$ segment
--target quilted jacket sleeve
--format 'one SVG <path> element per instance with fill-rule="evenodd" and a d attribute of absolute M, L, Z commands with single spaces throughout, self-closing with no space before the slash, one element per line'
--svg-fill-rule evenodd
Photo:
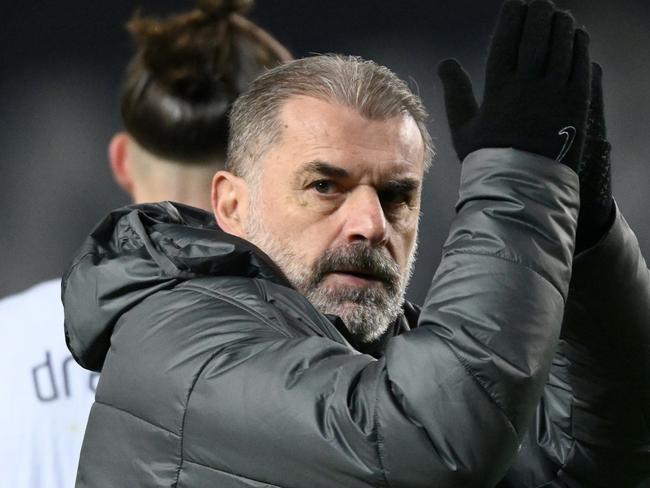
<path fill-rule="evenodd" d="M 534 421 L 516 461 L 500 487 L 577 487 L 581 488 L 636 487 L 641 480 L 650 478 L 650 355 L 650 275 L 634 235 L 619 212 L 610 232 L 596 245 L 576 257 L 560 342 L 548 382 Z"/>
<path fill-rule="evenodd" d="M 316 487 L 487 487 L 496 484 L 511 463 L 539 400 L 557 343 L 570 276 L 577 209 L 577 176 L 570 169 L 538 156 L 510 149 L 484 149 L 471 154 L 464 163 L 458 211 L 416 330 L 392 339 L 380 361 L 357 353 L 342 344 L 323 337 L 250 336 L 222 346 L 198 376 L 185 417 L 183 454 L 197 466 L 212 464 L 213 472 L 228 473 L 229 486 L 249 486 Z M 240 310 L 236 320 L 238 330 L 256 318 Z M 215 309 L 209 314 L 216 318 L 230 312 Z"/>
<path fill-rule="evenodd" d="M 493 486 L 503 475 L 516 453 L 542 391 L 557 343 L 570 276 L 576 213 L 576 176 L 571 170 L 536 155 L 509 149 L 484 149 L 468 155 L 463 164 L 458 212 L 443 250 L 443 256 L 421 313 L 419 328 L 407 335 L 394 339 L 386 354 L 386 388 L 380 390 L 378 431 L 382 437 L 381 450 L 390 486 Z M 423 439 L 418 456 L 410 456 L 404 446 L 417 445 L 407 436 L 416 437 Z M 387 406 L 393 405 L 408 421 L 398 425 L 396 413 Z"/>

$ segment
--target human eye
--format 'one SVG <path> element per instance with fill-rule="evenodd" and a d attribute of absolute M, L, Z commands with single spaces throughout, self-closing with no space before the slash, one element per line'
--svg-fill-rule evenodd
<path fill-rule="evenodd" d="M 409 208 L 413 207 L 415 203 L 418 185 L 416 181 L 406 180 L 404 181 L 400 181 L 390 182 L 378 189 L 378 196 L 381 203 L 386 209 L 394 209 Z"/>
<path fill-rule="evenodd" d="M 318 193 L 325 195 L 330 195 L 338 193 L 340 190 L 337 185 L 333 180 L 325 179 L 321 179 L 311 182 L 308 187 L 314 190 Z"/>
<path fill-rule="evenodd" d="M 388 190 L 383 190 L 378 193 L 379 198 L 383 205 L 398 206 L 404 204 L 408 204 L 411 200 L 411 195 L 407 192 L 399 191 L 390 189 Z"/>
<path fill-rule="evenodd" d="M 386 212 L 394 212 L 412 208 L 414 204 L 415 196 L 413 191 L 406 191 L 394 189 L 386 189 L 378 192 L 378 196 L 382 206 Z"/>

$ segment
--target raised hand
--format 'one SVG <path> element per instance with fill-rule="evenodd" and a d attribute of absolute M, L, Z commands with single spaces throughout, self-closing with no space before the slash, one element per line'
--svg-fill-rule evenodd
<path fill-rule="evenodd" d="M 438 72 L 444 87 L 446 109 L 454 147 L 461 161 L 471 152 L 485 147 L 511 147 L 543 155 L 556 160 L 576 170 L 580 162 L 585 136 L 590 94 L 591 66 L 588 48 L 589 37 L 585 30 L 575 28 L 573 17 L 568 12 L 560 11 L 549 0 L 535 0 L 529 5 L 519 0 L 508 0 L 503 5 L 489 51 L 487 63 L 484 96 L 480 106 L 475 99 L 470 78 L 455 59 L 441 61 Z"/>

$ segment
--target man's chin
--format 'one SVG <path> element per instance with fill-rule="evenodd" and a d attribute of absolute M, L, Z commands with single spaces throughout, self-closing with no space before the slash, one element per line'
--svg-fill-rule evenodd
<path fill-rule="evenodd" d="M 392 301 L 388 295 L 383 282 L 377 280 L 374 284 L 350 285 L 348 280 L 343 280 L 346 284 L 340 284 L 336 278 L 326 285 L 325 280 L 321 281 L 320 286 L 311 290 L 305 294 L 315 307 L 323 313 L 337 316 L 342 319 L 350 333 L 361 343 L 368 343 L 373 341 L 383 334 L 388 327 L 395 319 L 401 308 L 390 306 Z M 333 281 L 337 281 L 336 287 Z"/>
<path fill-rule="evenodd" d="M 351 301 L 345 301 L 337 304 L 329 313 L 338 316 L 342 320 L 349 332 L 355 339 L 358 343 L 369 343 L 374 341 L 384 333 L 392 320 L 389 320 L 387 314 L 378 313 L 377 307 L 359 302 Z"/>

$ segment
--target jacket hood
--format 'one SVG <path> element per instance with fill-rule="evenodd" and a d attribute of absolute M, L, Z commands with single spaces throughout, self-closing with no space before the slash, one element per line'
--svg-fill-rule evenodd
<path fill-rule="evenodd" d="M 199 209 L 176 203 L 163 202 L 154 204 L 131 205 L 111 212 L 98 224 L 85 241 L 62 281 L 62 296 L 65 312 L 65 331 L 67 345 L 76 361 L 85 368 L 100 371 L 110 344 L 110 339 L 114 326 L 121 315 L 155 292 L 171 288 L 188 279 L 204 276 L 235 276 L 258 277 L 288 286 L 288 281 L 270 259 L 252 244 L 220 230 L 211 214 Z"/>

